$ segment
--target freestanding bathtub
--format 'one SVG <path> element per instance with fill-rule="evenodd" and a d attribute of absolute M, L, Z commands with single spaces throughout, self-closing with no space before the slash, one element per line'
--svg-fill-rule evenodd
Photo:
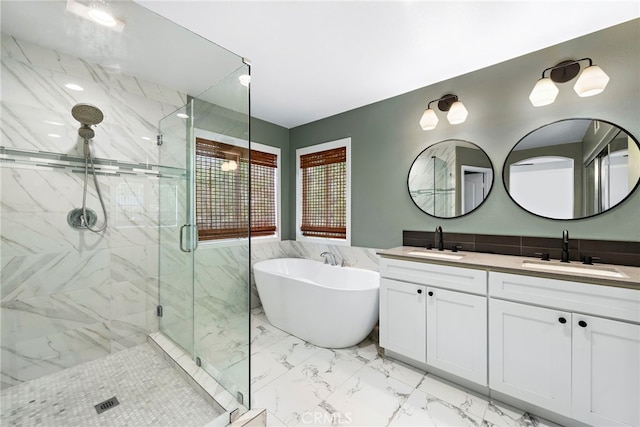
<path fill-rule="evenodd" d="M 271 324 L 280 329 L 317 346 L 329 348 L 342 348 L 359 344 L 370 332 L 378 321 L 379 277 L 378 272 L 358 268 L 333 266 L 315 260 L 291 258 L 281 258 L 256 262 L 254 266 L 254 275 L 259 295 L 267 318 Z"/>

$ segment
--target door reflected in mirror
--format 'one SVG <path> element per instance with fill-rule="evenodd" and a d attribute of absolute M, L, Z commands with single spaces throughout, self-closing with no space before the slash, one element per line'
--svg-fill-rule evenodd
<path fill-rule="evenodd" d="M 637 140 L 623 129 L 610 122 L 591 119 L 570 119 L 552 123 L 529 133 L 516 144 L 507 158 L 503 170 L 503 181 L 509 195 L 522 208 L 536 215 L 553 219 L 578 219 L 597 215 L 618 205 L 634 191 L 640 178 L 640 147 Z"/>
<path fill-rule="evenodd" d="M 493 170 L 491 162 L 485 152 L 476 145 L 467 141 L 455 140 L 445 140 L 428 147 L 417 156 L 410 169 L 408 177 L 408 189 L 412 200 L 416 206 L 429 215 L 440 218 L 449 218 L 458 217 L 471 212 L 480 206 L 488 195 L 493 183 Z"/>

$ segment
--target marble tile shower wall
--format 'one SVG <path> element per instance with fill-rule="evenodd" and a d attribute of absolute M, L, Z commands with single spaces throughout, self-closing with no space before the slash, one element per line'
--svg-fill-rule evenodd
<path fill-rule="evenodd" d="M 159 328 L 155 312 L 158 294 L 158 193 L 162 190 L 158 178 L 158 151 L 154 141 L 142 140 L 141 136 L 154 137 L 159 119 L 187 102 L 184 94 L 58 52 L 2 35 L 2 137 L 0 157 L 1 250 L 1 384 L 3 388 L 46 375 L 144 342 L 146 335 Z M 72 229 L 66 222 L 67 212 L 81 205 L 83 185 L 82 145 L 77 137 L 78 124 L 70 114 L 71 107 L 77 102 L 88 102 L 102 109 L 106 120 L 95 128 L 94 155 L 100 165 L 99 180 L 107 207 L 110 224 L 106 233 L 98 234 Z M 102 218 L 102 212 L 91 180 L 87 203 Z M 70 81 L 85 87 L 83 92 L 74 92 L 63 88 Z"/>

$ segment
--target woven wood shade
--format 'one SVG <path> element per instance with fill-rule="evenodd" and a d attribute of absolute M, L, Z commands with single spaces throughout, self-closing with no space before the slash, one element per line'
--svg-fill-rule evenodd
<path fill-rule="evenodd" d="M 276 234 L 276 185 L 277 155 L 251 150 L 249 160 L 249 150 L 244 148 L 196 137 L 196 163 L 195 167 L 196 189 L 196 222 L 199 232 L 200 240 L 210 240 L 248 237 L 249 233 L 248 213 L 249 205 L 249 165 L 251 168 L 251 236 L 267 236 Z M 223 170 L 223 165 L 233 165 L 233 161 L 237 167 L 235 169 Z"/>
<path fill-rule="evenodd" d="M 347 186 L 346 179 L 346 147 L 333 149 L 300 156 L 300 164 L 302 179 L 302 218 L 301 231 L 304 236 L 308 236 L 341 239 L 346 239 L 346 190 Z"/>

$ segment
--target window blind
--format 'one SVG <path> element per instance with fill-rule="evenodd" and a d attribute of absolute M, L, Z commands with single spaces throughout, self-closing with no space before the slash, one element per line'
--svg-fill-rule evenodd
<path fill-rule="evenodd" d="M 301 232 L 305 236 L 341 239 L 346 239 L 346 191 L 347 187 L 346 160 L 346 146 L 334 149 L 312 153 L 300 156 L 302 208 Z"/>
<path fill-rule="evenodd" d="M 251 169 L 251 236 L 267 236 L 276 234 L 276 179 L 277 155 L 251 149 L 249 161 L 249 149 L 196 137 L 196 152 L 195 179 L 196 223 L 198 227 L 200 240 L 211 240 L 249 237 L 248 213 L 249 205 L 249 166 Z"/>

